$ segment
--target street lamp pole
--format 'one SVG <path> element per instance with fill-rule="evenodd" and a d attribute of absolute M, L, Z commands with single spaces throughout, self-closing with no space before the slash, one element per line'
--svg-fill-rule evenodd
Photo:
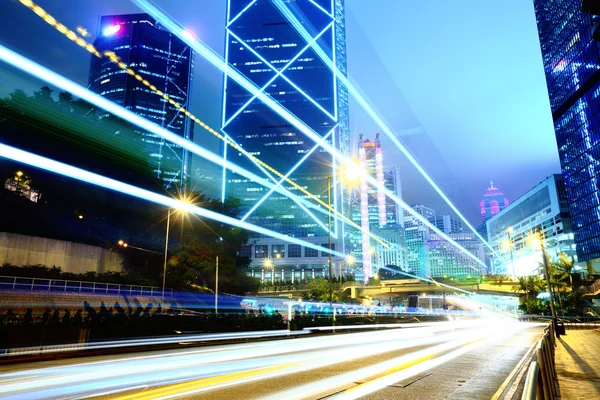
<path fill-rule="evenodd" d="M 557 317 L 554 304 L 553 293 L 552 287 L 549 274 L 549 269 L 545 247 L 543 242 L 543 238 L 542 234 L 539 230 L 538 233 L 534 235 L 534 240 L 539 243 L 540 248 L 542 252 L 543 259 L 544 273 L 548 289 L 549 298 L 549 302 L 551 311 L 553 324 L 556 336 L 559 336 L 558 330 L 557 332 L 558 324 Z"/>
<path fill-rule="evenodd" d="M 169 238 L 170 218 L 171 214 L 171 210 L 169 207 L 168 212 L 166 230 L 165 248 L 164 255 L 164 266 L 163 273 L 162 294 L 162 302 L 164 302 L 165 288 L 166 282 L 167 264 L 168 250 Z"/>
<path fill-rule="evenodd" d="M 329 299 L 330 307 L 332 310 L 334 318 L 335 320 L 335 312 L 333 311 L 332 302 L 333 287 L 332 284 L 332 261 L 331 250 L 332 246 L 331 233 L 331 184 L 332 176 L 328 176 L 327 181 L 327 188 L 328 210 L 328 247 L 330 252 L 328 254 L 329 283 Z"/>
<path fill-rule="evenodd" d="M 511 263 L 512 267 L 512 279 L 516 281 L 516 273 L 514 261 L 514 247 L 511 236 L 511 233 L 513 230 L 512 226 L 507 229 L 507 235 L 510 246 Z"/>
<path fill-rule="evenodd" d="M 216 258 L 216 272 L 215 291 L 215 314 L 218 314 L 218 288 L 219 268 L 219 259 L 217 255 Z"/>

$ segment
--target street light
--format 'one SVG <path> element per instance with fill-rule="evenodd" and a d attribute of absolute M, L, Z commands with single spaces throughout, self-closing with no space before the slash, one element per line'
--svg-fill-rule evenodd
<path fill-rule="evenodd" d="M 327 189 L 328 211 L 328 250 L 329 248 L 328 257 L 329 281 L 329 298 L 330 308 L 333 312 L 332 301 L 333 290 L 332 279 L 332 259 L 331 250 L 332 246 L 331 233 L 331 184 L 332 176 L 327 176 Z M 333 319 L 335 322 L 335 311 L 333 314 Z"/>
<path fill-rule="evenodd" d="M 164 258 L 163 277 L 162 290 L 162 294 L 161 301 L 164 302 L 165 287 L 166 283 L 167 264 L 168 254 L 169 234 L 170 226 L 171 208 L 169 208 L 168 211 L 166 229 L 165 243 Z M 175 209 L 182 212 L 186 212 L 183 206 L 191 204 L 191 200 L 184 196 L 179 199 L 181 204 L 181 205 Z"/>
<path fill-rule="evenodd" d="M 511 237 L 511 233 L 515 230 L 513 228 L 509 226 L 507 229 L 507 239 L 501 243 L 503 247 L 506 251 L 510 251 L 512 270 L 512 279 L 516 281 L 516 273 L 514 261 L 514 244 Z"/>
<path fill-rule="evenodd" d="M 271 272 L 272 280 L 272 286 L 274 286 L 274 279 L 275 269 L 274 262 L 273 260 L 269 258 L 265 258 L 263 262 L 264 267 L 268 269 L 272 269 L 272 274 Z"/>
<path fill-rule="evenodd" d="M 532 232 L 528 237 L 528 239 L 532 248 L 541 250 L 543 259 L 544 273 L 548 289 L 550 307 L 551 309 L 553 324 L 557 337 L 560 336 L 557 330 L 558 325 L 557 322 L 557 318 L 555 310 L 553 296 L 553 292 L 549 276 L 549 271 L 546 252 L 541 234 L 538 230 L 537 232 Z"/>

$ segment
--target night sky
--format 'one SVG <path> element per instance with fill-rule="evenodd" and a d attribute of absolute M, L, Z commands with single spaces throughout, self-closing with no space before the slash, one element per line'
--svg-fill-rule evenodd
<path fill-rule="evenodd" d="M 476 225 L 479 221 L 479 201 L 489 184 L 490 176 L 511 202 L 552 173 L 559 173 L 560 169 L 542 65 L 532 1 L 522 0 L 486 1 L 476 0 L 447 1 L 439 0 L 347 0 L 347 43 L 349 76 L 464 214 Z M 68 40 L 15 0 L 4 0 L 0 20 L 0 43 L 84 85 L 87 81 L 90 56 L 87 52 Z M 157 0 L 159 5 L 220 54 L 224 48 L 225 0 Z M 36 2 L 68 27 L 84 26 L 91 34 L 90 41 L 96 35 L 99 15 L 140 12 L 133 4 L 126 0 L 40 0 Z M 222 79 L 221 73 L 196 56 L 191 111 L 215 129 L 219 129 Z M 446 213 L 444 204 L 398 152 L 389 145 L 384 150 L 384 165 L 401 167 L 402 190 L 406 202 L 424 204 Z M 350 116 L 353 144 L 361 133 L 372 140 L 379 129 L 355 102 L 351 102 Z M 18 88 L 32 90 L 41 84 L 0 66 L 0 96 Z M 219 148 L 213 136 L 195 127 L 196 141 L 216 152 Z M 207 167 L 198 159 L 193 167 L 201 172 Z"/>

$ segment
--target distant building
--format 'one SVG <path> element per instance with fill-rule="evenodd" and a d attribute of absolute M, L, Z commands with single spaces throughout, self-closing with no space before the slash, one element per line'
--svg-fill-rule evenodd
<path fill-rule="evenodd" d="M 549 97 L 562 171 L 564 177 L 577 254 L 580 261 L 589 261 L 600 258 L 600 154 L 598 144 L 598 138 L 600 134 L 600 121 L 596 115 L 600 106 L 600 54 L 599 50 L 600 30 L 600 8 L 597 1 L 575 1 L 533 0 Z"/>
<path fill-rule="evenodd" d="M 404 231 L 406 247 L 406 265 L 408 270 L 413 274 L 423 277 L 430 276 L 429 254 L 426 248 L 426 242 L 429 240 L 430 230 L 425 224 L 404 210 Z M 428 220 L 435 220 L 436 216 L 435 210 L 422 205 L 412 205 L 411 207 L 419 214 Z"/>
<path fill-rule="evenodd" d="M 503 193 L 499 191 L 499 189 L 495 187 L 493 181 L 491 181 L 490 186 L 487 190 L 482 201 L 480 203 L 480 207 L 482 222 L 483 223 L 498 213 L 510 204 L 507 198 L 505 198 Z"/>
<path fill-rule="evenodd" d="M 481 264 L 473 258 L 469 256 L 439 235 L 432 232 L 429 236 L 426 246 L 428 257 L 430 276 L 435 277 L 446 277 L 465 278 L 479 276 L 483 273 Z M 472 232 L 466 233 L 449 233 L 448 236 L 473 255 L 482 263 L 485 261 L 485 257 L 483 244 Z"/>
<path fill-rule="evenodd" d="M 354 256 L 362 265 L 362 270 L 358 270 L 356 274 L 361 276 L 365 280 L 377 273 L 380 267 L 394 266 L 404 269 L 402 220 L 399 218 L 397 205 L 390 199 L 386 197 L 384 190 L 375 187 L 363 179 L 360 183 L 359 188 L 353 191 L 352 204 L 352 220 L 363 229 L 350 229 L 350 246 Z M 360 134 L 358 145 L 358 156 L 360 168 L 386 188 L 396 195 L 401 194 L 399 174 L 397 168 L 393 168 L 389 171 L 383 171 L 383 151 L 378 133 L 374 141 L 367 140 Z M 371 235 L 381 238 L 387 245 L 373 239 Z"/>
<path fill-rule="evenodd" d="M 463 231 L 462 226 L 462 221 L 453 217 L 449 215 L 444 215 L 437 217 L 431 221 L 438 229 L 447 234 L 454 233 L 460 233 Z"/>
<path fill-rule="evenodd" d="M 518 276 L 537 274 L 542 257 L 539 250 L 533 249 L 528 238 L 533 232 L 541 231 L 547 253 L 554 256 L 561 252 L 574 257 L 577 262 L 576 247 L 572 230 L 564 179 L 562 175 L 556 174 L 550 176 L 523 195 L 502 211 L 487 221 L 487 232 L 490 244 L 497 255 L 494 264 L 495 273 L 512 275 L 514 261 L 514 273 Z"/>
<path fill-rule="evenodd" d="M 101 53 L 108 51 L 114 52 L 126 65 L 146 80 L 185 108 L 189 108 L 193 66 L 193 52 L 185 43 L 146 14 L 129 14 L 101 16 L 98 36 L 94 42 L 95 48 Z M 193 140 L 193 122 L 182 112 L 110 60 L 106 57 L 99 58 L 92 55 L 91 60 L 88 85 L 89 89 L 114 102 L 188 140 Z M 140 132 L 140 140 L 144 142 L 149 158 L 149 164 L 155 176 L 163 182 L 165 187 L 172 191 L 187 186 L 191 168 L 191 159 L 188 151 L 152 133 Z"/>

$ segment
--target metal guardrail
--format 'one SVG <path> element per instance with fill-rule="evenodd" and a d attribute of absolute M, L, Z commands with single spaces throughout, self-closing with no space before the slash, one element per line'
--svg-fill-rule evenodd
<path fill-rule="evenodd" d="M 552 322 L 545 330 L 536 347 L 536 360 L 532 361 L 528 369 L 523 393 L 521 399 L 524 400 L 534 400 L 538 399 L 551 400 L 559 397 L 559 393 L 557 387 L 557 376 L 555 366 L 555 332 Z"/>
<path fill-rule="evenodd" d="M 158 296 L 162 295 L 162 288 L 150 286 L 126 285 L 96 282 L 76 281 L 42 278 L 35 278 L 4 276 L 0 276 L 0 290 L 12 290 L 68 292 L 122 295 L 139 295 Z M 173 296 L 173 289 L 165 289 L 165 295 Z"/>

